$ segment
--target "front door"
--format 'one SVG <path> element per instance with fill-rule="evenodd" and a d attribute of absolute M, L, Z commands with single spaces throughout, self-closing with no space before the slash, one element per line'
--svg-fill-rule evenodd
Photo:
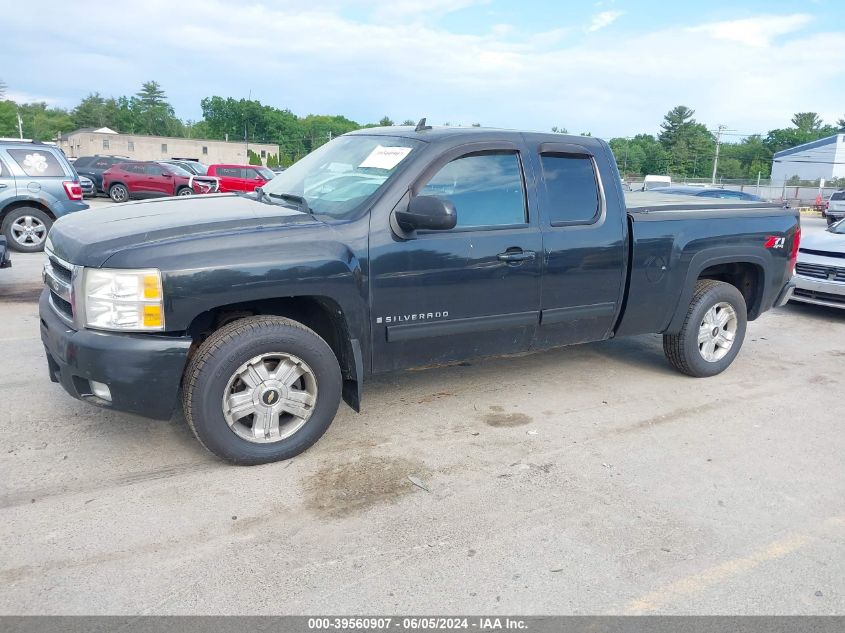
<path fill-rule="evenodd" d="M 404 203 L 414 195 L 432 195 L 451 200 L 457 211 L 457 227 L 446 231 L 418 231 L 409 239 L 397 239 L 388 227 L 371 227 L 371 327 L 373 342 L 373 371 L 381 371 L 449 362 L 473 357 L 513 353 L 528 350 L 539 320 L 540 249 L 542 245 L 537 220 L 530 215 L 520 148 L 486 144 L 483 151 L 458 148 L 443 156 L 411 189 Z"/>

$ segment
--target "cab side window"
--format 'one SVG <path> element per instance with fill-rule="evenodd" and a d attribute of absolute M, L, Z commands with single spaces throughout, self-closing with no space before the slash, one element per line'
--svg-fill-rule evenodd
<path fill-rule="evenodd" d="M 420 191 L 418 195 L 437 196 L 451 201 L 457 210 L 457 227 L 512 226 L 526 223 L 525 193 L 520 162 L 517 152 L 505 151 L 501 152 L 483 152 L 465 155 L 450 162 L 440 169 Z"/>
<path fill-rule="evenodd" d="M 588 155 L 572 154 L 541 154 L 540 158 L 547 197 L 548 215 L 552 226 L 564 226 L 574 224 L 591 224 L 598 220 L 600 212 L 600 201 L 597 181 L 592 158 Z"/>

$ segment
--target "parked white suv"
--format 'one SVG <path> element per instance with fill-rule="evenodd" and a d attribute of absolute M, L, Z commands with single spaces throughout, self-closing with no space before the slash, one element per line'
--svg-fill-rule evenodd
<path fill-rule="evenodd" d="M 832 194 L 828 202 L 828 207 L 826 211 L 827 224 L 830 225 L 845 217 L 845 189 Z"/>

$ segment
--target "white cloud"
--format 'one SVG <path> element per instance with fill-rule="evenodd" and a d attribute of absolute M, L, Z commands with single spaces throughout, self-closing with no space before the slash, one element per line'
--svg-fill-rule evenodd
<path fill-rule="evenodd" d="M 786 16 L 764 15 L 751 18 L 709 23 L 688 29 L 692 32 L 703 32 L 717 39 L 737 42 L 751 46 L 762 47 L 768 45 L 773 38 L 795 32 L 809 24 L 813 20 L 812 16 L 805 14 L 795 14 Z M 814 42 L 807 43 L 815 46 Z"/>
<path fill-rule="evenodd" d="M 15 51 L 1 73 L 11 91 L 62 96 L 63 105 L 72 105 L 91 90 L 107 95 L 133 94 L 144 80 L 155 79 L 161 82 L 180 117 L 197 119 L 201 97 L 215 95 L 252 98 L 299 113 L 339 113 L 362 122 L 376 121 L 385 114 L 396 120 L 426 116 L 435 124 L 447 121 L 546 130 L 555 124 L 600 135 L 616 135 L 655 129 L 664 113 L 680 102 L 696 109 L 696 119 L 712 125 L 723 121 L 736 130 L 754 132 L 784 126 L 795 111 L 817 110 L 828 122 L 842 116 L 845 88 L 828 79 L 845 73 L 845 56 L 831 53 L 845 50 L 845 29 L 832 23 L 827 32 L 815 32 L 811 39 L 775 37 L 807 23 L 790 16 L 759 16 L 754 21 L 767 36 L 752 48 L 746 38 L 724 37 L 732 31 L 709 24 L 691 28 L 620 30 L 611 40 L 586 37 L 583 30 L 566 26 L 540 34 L 488 27 L 484 35 L 451 33 L 435 21 L 412 17 L 387 21 L 352 18 L 330 4 L 309 10 L 306 0 L 294 0 L 284 6 L 244 2 L 236 7 L 221 0 L 183 0 L 177 5 L 160 0 L 103 6 L 89 12 L 85 30 L 65 29 L 83 9 L 75 4 L 56 2 L 46 23 L 21 3 L 11 4 L 6 18 L 17 27 L 5 35 L 6 49 Z M 463 0 L 441 0 L 438 7 L 457 6 Z M 75 69 L 72 74 L 53 63 L 56 58 Z M 131 26 L 116 33 L 112 26 L 118 22 Z"/>
<path fill-rule="evenodd" d="M 13 91 L 7 90 L 3 99 L 14 101 L 17 103 L 45 103 L 49 106 L 55 106 L 61 103 L 61 99 L 55 97 L 35 95 L 23 92 Z"/>
<path fill-rule="evenodd" d="M 587 30 L 589 32 L 595 32 L 608 26 L 614 22 L 625 13 L 623 11 L 613 10 L 600 12 L 592 16 L 591 23 Z"/>

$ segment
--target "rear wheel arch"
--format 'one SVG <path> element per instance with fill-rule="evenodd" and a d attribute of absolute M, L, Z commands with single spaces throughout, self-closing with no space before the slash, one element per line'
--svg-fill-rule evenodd
<path fill-rule="evenodd" d="M 748 307 L 748 321 L 754 320 L 759 316 L 766 285 L 766 270 L 769 263 L 760 256 L 736 253 L 717 255 L 707 252 L 702 252 L 691 260 L 682 288 L 681 295 L 670 318 L 666 333 L 677 333 L 683 324 L 691 300 L 695 292 L 697 282 L 702 279 L 712 279 L 728 283 L 736 287 L 743 295 Z"/>
<path fill-rule="evenodd" d="M 17 199 L 8 204 L 0 210 L 0 222 L 2 222 L 9 213 L 21 207 L 31 207 L 36 208 L 42 211 L 55 221 L 57 219 L 55 215 L 48 206 L 36 200 L 22 199 Z"/>
<path fill-rule="evenodd" d="M 194 339 L 191 354 L 210 336 L 219 329 L 239 319 L 256 316 L 275 316 L 287 318 L 309 328 L 327 343 L 337 358 L 343 380 L 343 400 L 356 411 L 360 411 L 361 390 L 364 376 L 362 351 L 360 341 L 352 336 L 348 320 L 340 304 L 331 297 L 310 295 L 250 301 L 214 307 L 197 315 L 188 326 L 187 333 Z"/>

